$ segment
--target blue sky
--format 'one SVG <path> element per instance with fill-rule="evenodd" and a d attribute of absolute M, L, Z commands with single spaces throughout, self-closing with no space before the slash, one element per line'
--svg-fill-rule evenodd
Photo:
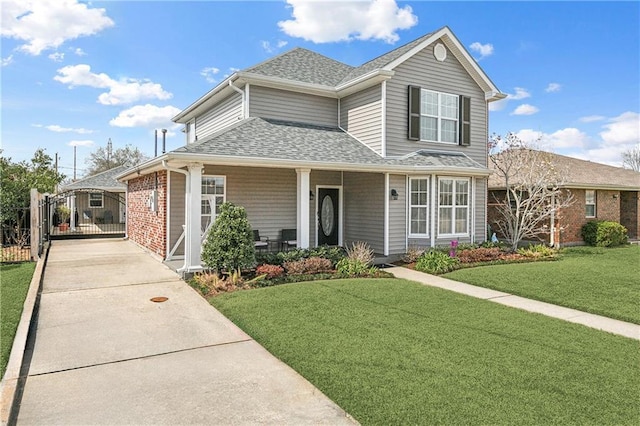
<path fill-rule="evenodd" d="M 73 145 L 77 146 L 78 177 L 84 173 L 86 155 L 111 139 L 115 149 L 131 143 L 152 156 L 154 129 L 168 128 L 167 148 L 172 150 L 184 144 L 184 136 L 170 119 L 237 69 L 243 69 L 292 48 L 302 46 L 351 65 L 358 65 L 447 24 L 508 99 L 491 106 L 489 133 L 517 132 L 525 141 L 541 138 L 541 146 L 554 152 L 621 166 L 621 152 L 640 143 L 640 2 L 440 2 L 387 0 L 311 2 L 303 0 L 257 2 L 181 1 L 149 1 L 1 0 L 1 145 L 4 155 L 16 161 L 30 158 L 37 147 L 44 147 L 50 155 L 59 154 L 61 170 L 69 176 L 73 174 Z"/>

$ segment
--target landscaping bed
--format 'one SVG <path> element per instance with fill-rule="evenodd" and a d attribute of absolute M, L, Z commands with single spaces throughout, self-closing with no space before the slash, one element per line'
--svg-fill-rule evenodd
<path fill-rule="evenodd" d="M 633 424 L 637 422 L 637 395 L 640 390 L 640 379 L 637 367 L 640 357 L 635 341 L 559 320 L 532 314 L 446 291 L 396 279 L 350 279 L 298 283 L 225 294 L 210 299 L 212 304 L 272 353 L 292 367 L 363 424 Z"/>

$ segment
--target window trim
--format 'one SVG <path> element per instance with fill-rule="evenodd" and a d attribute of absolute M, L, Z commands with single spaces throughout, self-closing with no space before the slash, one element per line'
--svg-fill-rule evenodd
<path fill-rule="evenodd" d="M 89 192 L 88 195 L 88 207 L 92 209 L 100 209 L 104 208 L 104 193 L 100 192 Z M 92 206 L 91 203 L 91 196 L 95 194 L 100 196 L 100 205 L 98 206 Z"/>
<path fill-rule="evenodd" d="M 471 204 L 472 192 L 471 178 L 465 177 L 439 176 L 437 182 L 436 207 L 437 221 L 435 230 L 437 234 L 438 238 L 467 237 L 471 235 L 470 231 L 471 227 L 471 209 L 475 207 Z M 452 189 L 452 199 L 453 205 L 444 207 L 450 208 L 452 212 L 451 221 L 451 233 L 440 233 L 440 211 L 441 207 L 440 202 L 440 182 L 443 180 L 451 180 L 453 184 Z M 455 233 L 455 212 L 457 207 L 463 207 L 456 205 L 456 187 L 455 183 L 458 181 L 463 181 L 467 183 L 468 192 L 467 193 L 467 204 L 465 207 L 467 208 L 466 223 L 467 224 L 465 233 Z"/>
<path fill-rule="evenodd" d="M 430 216 L 432 204 L 431 187 L 431 181 L 430 176 L 410 176 L 407 188 L 408 196 L 407 195 L 408 213 L 408 238 L 430 238 L 430 230 L 431 220 Z M 426 233 L 423 234 L 419 233 L 411 233 L 412 209 L 414 206 L 412 203 L 412 194 L 411 183 L 415 180 L 426 180 L 427 184 L 427 199 L 425 205 L 415 205 L 415 207 L 422 207 L 426 208 Z"/>
<path fill-rule="evenodd" d="M 203 174 L 201 177 L 201 186 L 204 179 L 209 178 L 221 178 L 223 182 L 223 194 L 208 194 L 201 192 L 200 209 L 202 209 L 202 202 L 207 200 L 208 197 L 214 197 L 214 198 L 222 196 L 222 203 L 226 202 L 227 188 L 227 180 L 225 175 L 207 175 Z M 212 213 L 212 220 L 207 229 L 214 223 L 217 218 L 218 214 L 215 214 L 215 217 Z M 200 217 L 201 225 L 203 216 L 204 217 L 201 210 Z"/>
<path fill-rule="evenodd" d="M 585 218 L 596 218 L 597 216 L 597 191 L 595 190 L 585 190 Z M 592 194 L 593 192 L 593 203 L 589 203 L 587 202 L 588 196 L 587 194 L 591 192 Z M 588 215 L 587 210 L 588 205 L 589 206 L 593 206 L 593 215 Z"/>

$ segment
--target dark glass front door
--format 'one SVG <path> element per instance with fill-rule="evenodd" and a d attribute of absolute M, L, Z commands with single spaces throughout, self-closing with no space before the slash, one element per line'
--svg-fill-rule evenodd
<path fill-rule="evenodd" d="M 332 188 L 318 188 L 318 210 L 317 214 L 318 220 L 318 245 L 338 245 L 339 221 L 339 190 Z"/>

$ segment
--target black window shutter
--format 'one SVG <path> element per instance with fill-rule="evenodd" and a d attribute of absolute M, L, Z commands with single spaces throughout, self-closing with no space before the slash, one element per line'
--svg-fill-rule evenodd
<path fill-rule="evenodd" d="M 421 88 L 416 86 L 408 86 L 408 118 L 409 116 L 408 125 L 408 140 L 420 140 L 420 114 Z"/>
<path fill-rule="evenodd" d="M 469 146 L 471 142 L 470 139 L 470 97 L 460 96 L 459 99 L 459 145 L 464 146 Z"/>

